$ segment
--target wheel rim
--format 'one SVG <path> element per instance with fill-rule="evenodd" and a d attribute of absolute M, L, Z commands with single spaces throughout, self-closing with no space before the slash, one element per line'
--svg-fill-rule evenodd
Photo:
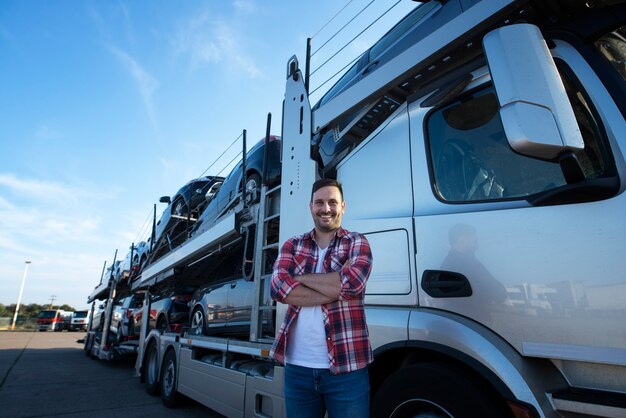
<path fill-rule="evenodd" d="M 441 406 L 436 404 L 431 401 L 423 399 L 409 399 L 397 406 L 390 416 L 390 418 L 455 418 Z"/>
<path fill-rule="evenodd" d="M 157 380 L 157 376 L 158 372 L 157 367 L 157 358 L 156 347 L 152 343 L 148 351 L 147 368 L 147 376 L 148 384 L 154 384 Z"/>
<path fill-rule="evenodd" d="M 255 178 L 251 178 L 247 180 L 246 185 L 246 190 L 248 193 L 252 193 L 257 190 L 258 186 L 257 182 Z"/>
<path fill-rule="evenodd" d="M 163 389 L 167 397 L 173 393 L 176 372 L 174 363 L 172 359 L 170 359 L 167 364 L 165 371 L 164 378 L 163 383 L 164 381 Z"/>
<path fill-rule="evenodd" d="M 193 315 L 192 317 L 191 330 L 192 334 L 195 335 L 202 335 L 204 326 L 204 322 L 203 315 L 200 309 L 197 309 Z"/>

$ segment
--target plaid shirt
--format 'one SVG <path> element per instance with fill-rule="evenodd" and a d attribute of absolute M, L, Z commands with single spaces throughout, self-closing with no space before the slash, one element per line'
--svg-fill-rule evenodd
<path fill-rule="evenodd" d="M 330 370 L 334 375 L 358 370 L 367 366 L 373 359 L 364 310 L 364 301 L 366 282 L 371 270 L 372 258 L 370 247 L 366 238 L 361 234 L 347 231 L 340 227 L 331 241 L 323 265 L 323 272 L 339 272 L 341 279 L 341 286 L 339 300 L 328 304 L 321 305 L 329 357 Z M 302 284 L 295 280 L 294 276 L 314 273 L 318 259 L 318 248 L 312 231 L 299 236 L 294 237 L 285 242 L 274 265 L 271 281 L 271 295 L 274 300 L 283 303 L 292 290 Z M 281 363 L 284 363 L 289 331 L 300 311 L 301 307 L 290 305 L 270 354 Z"/>

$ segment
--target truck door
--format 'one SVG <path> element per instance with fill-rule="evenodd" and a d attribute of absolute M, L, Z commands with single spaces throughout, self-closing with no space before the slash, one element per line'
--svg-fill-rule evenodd
<path fill-rule="evenodd" d="M 417 303 L 417 292 L 414 283 L 411 279 L 413 246 L 413 226 L 412 222 L 413 200 L 413 188 L 411 174 L 411 148 L 409 134 L 408 114 L 406 106 L 400 106 L 393 115 L 362 142 L 343 160 L 337 165 L 337 178 L 342 184 L 347 208 L 342 222 L 346 229 L 360 232 L 366 235 L 371 246 L 374 261 L 373 268 L 367 283 L 366 303 L 386 305 L 408 305 Z M 368 313 L 368 323 L 373 323 Z"/>
<path fill-rule="evenodd" d="M 538 160 L 515 153 L 508 144 L 498 112 L 497 100 L 486 69 L 461 95 L 436 107 L 424 109 L 414 102 L 410 108 L 414 187 L 418 285 L 420 305 L 461 315 L 485 326 L 499 334 L 524 355 L 626 365 L 626 333 L 616 333 L 626 312 L 626 259 L 623 255 L 626 219 L 623 215 L 626 202 L 619 177 L 624 175 L 624 161 L 620 149 L 626 145 L 624 117 L 596 74 L 574 48 L 558 40 L 553 52 L 585 143 L 584 150 L 575 152 L 585 179 L 569 184 L 559 163 Z"/>

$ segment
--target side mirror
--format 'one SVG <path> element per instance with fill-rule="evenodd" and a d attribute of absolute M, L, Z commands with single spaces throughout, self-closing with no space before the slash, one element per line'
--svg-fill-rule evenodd
<path fill-rule="evenodd" d="M 515 151 L 521 154 L 546 160 L 553 160 L 565 153 L 584 148 L 584 142 L 564 86 L 549 50 L 538 27 L 530 24 L 515 24 L 493 30 L 484 37 L 483 46 L 500 106 L 500 114 L 508 142 Z"/>
<path fill-rule="evenodd" d="M 171 202 L 171 200 L 169 196 L 162 196 L 159 200 L 160 203 L 165 203 L 170 204 Z"/>

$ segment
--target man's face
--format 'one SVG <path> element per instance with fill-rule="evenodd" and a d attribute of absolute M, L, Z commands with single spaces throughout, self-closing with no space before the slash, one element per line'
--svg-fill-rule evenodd
<path fill-rule="evenodd" d="M 345 203 L 342 198 L 338 188 L 333 186 L 327 186 L 319 189 L 314 193 L 313 198 L 310 204 L 310 208 L 315 226 L 320 232 L 332 232 L 336 230 L 340 227 L 343 214 L 345 210 Z"/>

